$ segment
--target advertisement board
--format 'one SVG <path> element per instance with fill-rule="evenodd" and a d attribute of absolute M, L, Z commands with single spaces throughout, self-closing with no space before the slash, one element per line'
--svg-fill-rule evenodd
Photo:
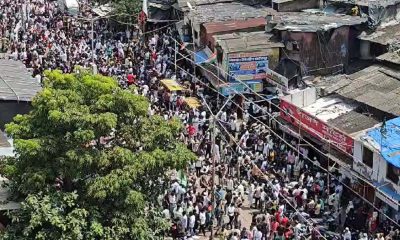
<path fill-rule="evenodd" d="M 283 90 L 285 92 L 288 90 L 289 80 L 285 77 L 269 69 L 267 69 L 266 74 L 266 81 L 267 81 L 272 84 Z"/>
<path fill-rule="evenodd" d="M 232 94 L 243 93 L 249 93 L 253 92 L 251 90 L 255 91 L 256 92 L 262 92 L 263 88 L 263 84 L 261 80 L 259 81 L 249 81 L 245 84 L 238 82 L 229 84 L 220 88 L 220 92 L 225 96 L 228 96 Z"/>
<path fill-rule="evenodd" d="M 281 99 L 280 106 L 281 110 L 280 113 L 280 117 L 295 126 L 299 126 L 301 122 L 301 128 L 305 131 L 311 135 L 324 142 L 331 141 L 332 146 L 344 152 L 348 153 L 352 155 L 353 153 L 354 139 L 337 129 L 333 127 L 327 125 L 326 123 L 297 107 L 291 103 Z"/>
<path fill-rule="evenodd" d="M 254 52 L 256 53 L 249 53 L 229 54 L 228 66 L 230 78 L 229 80 L 232 81 L 239 80 L 237 81 L 257 80 L 261 80 L 266 78 L 266 73 L 268 69 L 268 58 L 267 53 Z"/>

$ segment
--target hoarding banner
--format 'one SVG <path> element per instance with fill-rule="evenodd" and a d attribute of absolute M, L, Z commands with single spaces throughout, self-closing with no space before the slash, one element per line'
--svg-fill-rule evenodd
<path fill-rule="evenodd" d="M 238 81 L 255 80 L 261 80 L 266 78 L 266 72 L 268 68 L 268 56 L 266 56 L 266 53 L 254 52 L 256 53 L 249 53 L 231 54 L 229 55 L 228 66 L 229 69 L 230 81 L 240 80 Z"/>
<path fill-rule="evenodd" d="M 337 129 L 328 125 L 310 114 L 304 111 L 291 103 L 281 99 L 280 106 L 281 110 L 280 113 L 280 117 L 295 126 L 299 126 L 300 121 L 302 129 L 306 131 L 306 132 L 324 142 L 330 141 L 333 146 L 342 151 L 348 153 L 352 155 L 353 151 L 354 140 L 349 136 Z"/>
<path fill-rule="evenodd" d="M 220 92 L 225 96 L 228 96 L 232 94 L 243 93 L 249 93 L 253 92 L 250 90 L 253 90 L 255 92 L 262 92 L 263 88 L 263 84 L 262 81 L 250 81 L 245 84 L 241 83 L 231 83 L 226 86 L 220 88 Z"/>
<path fill-rule="evenodd" d="M 281 88 L 285 91 L 288 89 L 289 81 L 287 78 L 282 75 L 278 74 L 278 73 L 273 71 L 269 69 L 267 69 L 266 74 L 266 80 L 272 84 L 276 85 Z"/>

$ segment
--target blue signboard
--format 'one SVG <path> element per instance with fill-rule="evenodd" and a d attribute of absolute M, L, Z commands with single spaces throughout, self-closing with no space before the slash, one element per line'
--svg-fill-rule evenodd
<path fill-rule="evenodd" d="M 263 84 L 262 80 L 256 80 L 254 81 L 247 81 L 246 84 L 245 84 L 238 82 L 234 82 L 230 83 L 226 86 L 220 88 L 220 92 L 225 96 L 228 96 L 233 94 L 244 93 L 250 93 L 253 91 L 258 92 L 262 92 L 263 90 Z"/>

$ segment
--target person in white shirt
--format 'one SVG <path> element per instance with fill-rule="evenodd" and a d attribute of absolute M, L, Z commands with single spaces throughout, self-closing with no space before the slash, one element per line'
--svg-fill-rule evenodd
<path fill-rule="evenodd" d="M 192 212 L 189 218 L 189 223 L 188 228 L 189 226 L 189 232 L 190 236 L 194 236 L 195 234 L 194 230 L 196 219 L 194 212 L 193 214 Z"/>
<path fill-rule="evenodd" d="M 206 213 L 204 209 L 200 211 L 199 215 L 199 219 L 200 225 L 199 230 L 200 234 L 202 232 L 205 237 L 206 220 Z"/>
<path fill-rule="evenodd" d="M 180 221 L 184 232 L 186 233 L 188 225 L 188 217 L 186 211 L 184 211 Z"/>

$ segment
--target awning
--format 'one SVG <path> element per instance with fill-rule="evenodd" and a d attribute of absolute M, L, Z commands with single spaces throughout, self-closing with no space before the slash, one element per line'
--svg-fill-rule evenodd
<path fill-rule="evenodd" d="M 383 201 L 391 207 L 398 211 L 399 207 L 400 199 L 400 194 L 399 194 L 392 189 L 391 188 L 387 182 L 385 183 L 381 183 L 373 182 L 373 184 L 376 188 L 377 190 L 375 193 L 377 198 L 381 199 Z"/>
<path fill-rule="evenodd" d="M 185 98 L 185 101 L 187 105 L 191 108 L 192 108 L 196 109 L 200 107 L 201 105 L 200 101 L 197 98 L 193 97 L 189 97 Z"/>
<path fill-rule="evenodd" d="M 162 80 L 161 81 L 161 82 L 168 90 L 173 91 L 180 91 L 185 89 L 179 84 L 179 83 L 174 80 L 170 79 L 164 79 Z"/>
<path fill-rule="evenodd" d="M 202 50 L 195 53 L 195 63 L 197 64 L 201 64 L 207 61 L 208 59 L 209 58 L 204 50 Z"/>
<path fill-rule="evenodd" d="M 207 62 L 211 62 L 213 57 L 212 55 L 213 55 L 212 51 L 207 47 L 202 50 L 195 53 L 195 63 L 197 64 L 201 64 Z"/>

